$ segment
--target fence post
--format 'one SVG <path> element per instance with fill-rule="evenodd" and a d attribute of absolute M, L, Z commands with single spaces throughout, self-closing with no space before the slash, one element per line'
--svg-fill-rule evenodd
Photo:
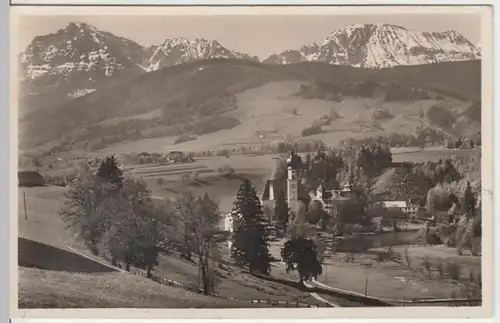
<path fill-rule="evenodd" d="M 368 280 L 368 276 L 366 276 L 365 279 L 365 297 L 367 297 Z"/>
<path fill-rule="evenodd" d="M 27 211 L 26 202 L 26 196 L 25 191 L 23 191 L 23 195 L 24 207 L 25 219 L 28 219 Z"/>
<path fill-rule="evenodd" d="M 287 309 L 289 306 L 289 301 L 287 299 L 286 304 Z"/>
<path fill-rule="evenodd" d="M 296 301 L 296 307 L 299 308 L 299 303 L 300 302 Z"/>

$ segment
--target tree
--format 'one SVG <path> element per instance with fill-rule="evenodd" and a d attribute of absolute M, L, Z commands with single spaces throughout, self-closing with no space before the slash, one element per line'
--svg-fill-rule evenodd
<path fill-rule="evenodd" d="M 65 199 L 63 207 L 61 208 L 60 215 L 69 228 L 75 232 L 79 238 L 83 240 L 86 245 L 94 255 L 99 255 L 98 244 L 107 228 L 109 223 L 109 219 L 105 210 L 106 202 L 111 186 L 98 177 L 94 175 L 90 169 L 84 168 L 78 178 L 64 195 Z"/>
<path fill-rule="evenodd" d="M 476 209 L 476 204 L 477 202 L 472 191 L 471 185 L 469 181 L 467 181 L 465 189 L 463 195 L 461 203 L 464 211 L 467 215 L 469 217 L 474 217 Z"/>
<path fill-rule="evenodd" d="M 114 156 L 108 156 L 100 165 L 97 174 L 101 179 L 110 183 L 115 184 L 119 186 L 123 183 L 123 173 L 119 166 L 118 159 Z"/>
<path fill-rule="evenodd" d="M 113 211 L 111 217 L 112 219 L 107 240 L 114 262 L 118 260 L 124 262 L 126 266 L 126 270 L 129 271 L 131 265 L 142 268 L 146 268 L 147 273 L 147 277 L 151 277 L 153 267 L 158 264 L 157 259 L 161 249 L 160 244 L 164 239 L 164 232 L 161 228 L 160 217 L 160 213 L 154 201 L 146 194 L 141 193 L 148 193 L 144 184 L 138 181 L 133 183 L 128 182 L 123 191 L 111 198 L 114 202 Z M 140 187 L 144 189 L 142 192 L 134 191 Z"/>
<path fill-rule="evenodd" d="M 209 260 L 211 251 L 213 252 L 214 244 L 222 241 L 227 238 L 224 233 L 217 229 L 217 225 L 220 218 L 217 204 L 210 199 L 206 193 L 204 197 L 196 197 L 190 193 L 184 193 L 176 200 L 177 216 L 179 222 L 184 228 L 184 240 L 188 248 L 192 249 L 197 256 L 199 273 L 201 284 L 204 294 L 208 295 L 212 293 L 213 287 L 211 273 L 215 274 L 210 268 Z"/>
<path fill-rule="evenodd" d="M 322 269 L 320 261 L 318 259 L 317 248 L 314 242 L 309 239 L 301 237 L 295 237 L 286 242 L 281 252 L 281 256 L 286 265 L 286 271 L 289 272 L 295 270 L 299 271 L 300 283 L 311 280 L 313 278 L 317 279 L 317 276 L 322 273 Z"/>
<path fill-rule="evenodd" d="M 287 201 L 286 202 L 284 191 L 282 190 L 278 190 L 276 194 L 276 197 L 274 207 L 274 213 L 276 220 L 276 225 L 281 231 L 286 232 L 288 221 L 289 223 L 289 213 Z"/>
<path fill-rule="evenodd" d="M 123 178 L 120 171 L 105 171 L 113 169 L 108 166 L 115 163 L 107 161 L 101 164 L 101 173 L 94 174 L 90 168 L 84 168 L 65 195 L 66 199 L 60 214 L 69 227 L 80 237 L 95 255 L 100 254 L 99 246 L 104 245 L 111 255 L 111 261 L 115 266 L 120 261 L 125 263 L 127 271 L 133 265 L 147 270 L 147 276 L 151 277 L 151 272 L 157 261 L 159 252 L 166 249 L 168 245 L 168 229 L 171 225 L 172 212 L 173 208 L 159 205 L 151 197 L 151 192 L 143 181 L 130 178 Z"/>
<path fill-rule="evenodd" d="M 233 227 L 231 254 L 237 265 L 247 267 L 250 273 L 270 274 L 270 268 L 271 256 L 269 252 L 269 245 L 270 237 L 267 220 L 263 212 L 260 201 L 250 180 L 245 179 L 238 190 L 232 213 Z"/>
<path fill-rule="evenodd" d="M 426 134 L 425 129 L 424 129 L 422 124 L 422 120 L 421 119 L 421 124 L 417 127 L 416 132 L 416 138 L 418 146 L 422 151 L 425 149 L 426 143 Z"/>
<path fill-rule="evenodd" d="M 316 200 L 312 200 L 309 208 L 307 212 L 307 222 L 310 224 L 315 225 L 319 223 L 323 218 L 323 213 L 325 213 L 324 209 L 323 211 L 323 206 L 321 202 Z"/>
<path fill-rule="evenodd" d="M 174 209 L 168 201 L 156 201 L 151 198 L 151 192 L 143 181 L 126 177 L 120 190 L 109 196 L 104 204 L 105 216 L 109 221 L 103 239 L 111 253 L 112 263 L 116 265 L 118 261 L 124 262 L 128 272 L 132 264 L 139 268 L 145 268 L 147 277 L 152 277 L 152 270 L 158 263 L 158 257 L 160 252 L 169 250 L 171 242 L 168 236 L 171 236 L 170 229 L 173 222 Z"/>
<path fill-rule="evenodd" d="M 363 172 L 368 178 L 372 178 L 376 176 L 390 165 L 392 161 L 392 154 L 390 148 L 387 144 L 371 143 L 364 145 L 357 150 L 355 158 L 355 165 L 360 168 L 361 168 Z"/>

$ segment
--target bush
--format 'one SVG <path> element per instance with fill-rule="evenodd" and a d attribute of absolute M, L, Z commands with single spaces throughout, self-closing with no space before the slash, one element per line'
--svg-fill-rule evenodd
<path fill-rule="evenodd" d="M 174 140 L 174 144 L 178 144 L 184 142 L 195 140 L 196 140 L 196 136 L 191 135 L 187 134 L 184 134 L 179 136 Z"/>
<path fill-rule="evenodd" d="M 307 128 L 303 130 L 302 131 L 302 136 L 304 137 L 313 135 L 322 133 L 322 127 L 318 125 L 314 125 L 312 126 Z"/>
<path fill-rule="evenodd" d="M 235 173 L 235 169 L 228 165 L 221 166 L 223 167 L 218 168 L 218 172 L 225 176 L 233 176 Z"/>

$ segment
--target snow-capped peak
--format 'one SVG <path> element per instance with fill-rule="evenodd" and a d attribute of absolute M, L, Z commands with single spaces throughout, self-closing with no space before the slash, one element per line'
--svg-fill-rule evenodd
<path fill-rule="evenodd" d="M 196 60 L 216 58 L 239 59 L 252 59 L 248 55 L 227 49 L 218 42 L 214 40 L 208 40 L 201 38 L 190 39 L 182 37 L 167 39 L 160 45 L 149 49 L 151 55 L 148 60 L 148 65 L 147 70 L 155 70 L 166 66 L 175 65 Z"/>
<path fill-rule="evenodd" d="M 442 32 L 420 32 L 412 31 L 400 26 L 388 24 L 356 24 L 330 33 L 319 45 L 315 43 L 304 46 L 297 50 L 289 50 L 280 54 L 274 54 L 265 61 L 269 63 L 286 64 L 302 61 L 323 61 L 331 64 L 348 65 L 359 67 L 380 68 L 402 65 L 413 65 L 449 61 L 480 59 L 480 51 L 461 34 L 453 30 L 449 30 Z"/>
<path fill-rule="evenodd" d="M 142 58 L 143 47 L 131 41 L 100 30 L 93 26 L 82 22 L 72 22 L 54 33 L 35 37 L 20 56 L 21 78 L 23 84 L 29 88 L 28 93 L 34 94 L 44 92 L 49 88 L 63 87 L 72 89 L 95 88 L 95 83 L 102 79 L 113 76 L 118 72 L 125 71 L 139 72 L 139 69 L 134 61 L 137 57 Z"/>
<path fill-rule="evenodd" d="M 142 46 L 129 39 L 101 30 L 85 22 L 78 21 L 70 23 L 53 33 L 35 37 L 23 52 L 19 54 L 20 72 L 21 83 L 23 94 L 29 96 L 54 91 L 60 95 L 61 100 L 85 95 L 99 88 L 99 84 L 105 84 L 116 78 L 117 80 L 152 71 L 163 67 L 187 62 L 195 60 L 217 58 L 242 59 L 257 59 L 226 48 L 216 41 L 199 38 L 190 39 L 183 37 L 167 39 L 159 45 Z"/>

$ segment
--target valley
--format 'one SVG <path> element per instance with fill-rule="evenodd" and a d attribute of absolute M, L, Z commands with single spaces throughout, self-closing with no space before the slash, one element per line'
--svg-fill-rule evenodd
<path fill-rule="evenodd" d="M 321 41 L 260 58 L 203 38 L 175 37 L 147 46 L 82 22 L 73 22 L 51 34 L 37 36 L 19 55 L 20 73 L 18 154 L 18 304 L 20 308 L 201 308 L 422 306 L 428 303 L 477 305 L 482 302 L 481 261 L 481 50 L 456 31 L 420 32 L 389 24 L 355 24 L 332 32 Z"/>

